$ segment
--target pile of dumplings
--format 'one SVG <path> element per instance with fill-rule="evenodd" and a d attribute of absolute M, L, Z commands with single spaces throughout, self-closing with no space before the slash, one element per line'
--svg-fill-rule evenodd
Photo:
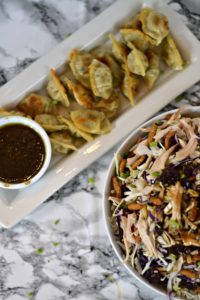
<path fill-rule="evenodd" d="M 111 42 L 111 51 L 104 50 L 102 46 L 88 51 L 80 51 L 74 48 L 70 53 L 69 58 L 69 62 L 64 73 L 58 76 L 55 71 L 51 68 L 45 94 L 32 93 L 20 102 L 15 110 L 8 112 L 12 114 L 24 115 L 32 118 L 42 126 L 49 135 L 52 145 L 53 151 L 57 153 L 67 154 L 71 151 L 75 151 L 86 142 L 91 141 L 95 136 L 108 133 L 112 129 L 111 122 L 117 115 L 120 109 L 121 94 L 130 101 L 131 105 L 135 105 L 135 98 L 141 88 L 141 84 L 146 86 L 148 90 L 152 89 L 160 74 L 160 61 L 163 60 L 166 65 L 175 70 L 181 70 L 184 66 L 184 62 L 169 31 L 169 27 L 167 17 L 150 8 L 146 7 L 133 18 L 121 26 L 119 32 L 121 36 L 120 40 L 116 38 L 114 34 L 109 34 L 109 38 Z M 4 114 L 9 113 L 2 109 L 0 114 Z"/>

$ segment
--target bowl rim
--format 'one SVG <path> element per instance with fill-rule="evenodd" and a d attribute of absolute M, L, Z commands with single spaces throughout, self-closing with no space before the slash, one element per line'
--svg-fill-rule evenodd
<path fill-rule="evenodd" d="M 36 174 L 30 179 L 24 182 L 18 183 L 8 183 L 8 184 L 0 180 L 0 188 L 9 189 L 20 189 L 28 187 L 37 181 L 43 176 L 47 169 L 50 163 L 52 154 L 52 149 L 50 140 L 46 132 L 41 126 L 41 125 L 32 119 L 23 116 L 13 115 L 6 115 L 1 117 L 0 118 L 0 129 L 2 126 L 6 126 L 10 124 L 18 124 L 26 126 L 30 128 L 36 132 L 40 137 L 42 140 L 44 144 L 45 150 L 45 156 L 44 161 L 42 166 Z"/>
<path fill-rule="evenodd" d="M 106 231 L 108 237 L 114 251 L 119 260 L 125 267 L 130 274 L 146 286 L 155 292 L 163 296 L 167 296 L 167 291 L 159 287 L 157 287 L 148 282 L 147 280 L 134 269 L 131 266 L 128 262 L 124 262 L 121 254 L 121 250 L 113 234 L 112 227 L 110 221 L 110 207 L 108 199 L 110 188 L 111 177 L 113 173 L 115 166 L 115 161 L 113 157 L 109 165 L 104 184 L 103 197 L 103 216 L 104 224 Z M 143 123 L 128 135 L 124 142 L 119 146 L 115 152 L 115 155 L 123 153 L 126 148 L 130 150 L 130 147 L 134 145 L 136 138 L 141 134 L 141 128 L 146 127 L 159 120 L 165 117 L 169 114 L 175 113 L 179 108 L 167 111 L 166 111 L 155 116 Z M 184 106 L 181 110 L 181 115 L 200 115 L 200 106 Z M 182 298 L 174 297 L 174 299 L 180 299 Z"/>

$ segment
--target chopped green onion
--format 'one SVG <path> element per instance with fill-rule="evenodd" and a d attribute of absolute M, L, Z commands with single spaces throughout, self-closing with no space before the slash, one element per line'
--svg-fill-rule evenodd
<path fill-rule="evenodd" d="M 154 172 L 150 174 L 154 177 L 157 177 L 161 175 L 161 172 Z"/>
<path fill-rule="evenodd" d="M 172 226 L 176 228 L 180 228 L 181 225 L 180 224 L 177 220 L 171 220 L 171 222 Z"/>
<path fill-rule="evenodd" d="M 200 267 L 200 261 L 198 261 L 197 264 L 198 267 Z"/>
<path fill-rule="evenodd" d="M 158 120 L 156 123 L 156 125 L 162 125 L 163 123 L 163 121 L 162 120 Z"/>
<path fill-rule="evenodd" d="M 150 147 L 157 147 L 157 142 L 155 141 L 150 143 Z"/>
<path fill-rule="evenodd" d="M 131 185 L 130 184 L 131 188 L 136 188 L 136 185 L 132 184 Z"/>
<path fill-rule="evenodd" d="M 130 173 L 128 172 L 123 173 L 125 172 L 121 172 L 120 175 L 121 178 L 125 178 L 124 179 L 129 177 L 130 175 Z"/>
<path fill-rule="evenodd" d="M 28 298 L 29 297 L 32 297 L 33 296 L 33 292 L 31 291 L 27 293 Z"/>
<path fill-rule="evenodd" d="M 134 179 L 135 178 L 138 176 L 139 172 L 139 170 L 131 170 L 131 175 Z"/>

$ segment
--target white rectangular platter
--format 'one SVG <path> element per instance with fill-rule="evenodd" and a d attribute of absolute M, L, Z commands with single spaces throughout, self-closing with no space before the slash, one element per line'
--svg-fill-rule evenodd
<path fill-rule="evenodd" d="M 192 85 L 200 79 L 200 43 L 189 30 L 181 21 L 178 15 L 161 1 L 155 0 L 146 1 L 142 0 L 118 0 L 104 12 L 71 36 L 65 40 L 47 55 L 39 59 L 23 72 L 0 89 L 0 102 L 2 107 L 13 107 L 28 93 L 41 89 L 47 81 L 47 76 L 51 67 L 57 70 L 62 69 L 70 50 L 74 48 L 88 49 L 94 47 L 104 40 L 108 33 L 115 30 L 121 23 L 131 16 L 135 14 L 145 5 L 151 6 L 164 14 L 168 17 L 171 31 L 184 58 L 189 63 L 181 72 L 169 72 L 161 76 L 157 84 L 152 91 L 142 97 L 135 107 L 125 109 L 117 119 L 113 123 L 113 128 L 110 133 L 96 138 L 91 142 L 86 144 L 76 152 L 67 157 L 60 158 L 52 163 L 47 172 L 38 182 L 23 190 L 14 191 L 0 190 L 0 224 L 8 228 L 14 225 L 44 201 L 57 190 L 113 146 L 140 124 L 157 112 L 174 98 Z"/>

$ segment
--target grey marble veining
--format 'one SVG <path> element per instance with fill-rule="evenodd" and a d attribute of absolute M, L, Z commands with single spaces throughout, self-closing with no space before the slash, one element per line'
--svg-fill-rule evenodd
<path fill-rule="evenodd" d="M 63 300 L 67 299 L 78 300 L 144 300 L 165 300 L 131 277 L 117 259 L 110 245 L 106 235 L 102 218 L 102 192 L 108 165 L 117 146 L 105 155 L 53 195 L 35 211 L 11 230 L 0 229 L 0 300 L 23 300 L 27 299 L 42 300 Z M 93 18 L 111 4 L 112 0 L 20 0 L 0 0 L 0 34 L 1 38 L 0 51 L 0 85 L 4 84 L 16 75 L 30 64 L 84 24 Z M 174 0 L 168 1 L 172 8 L 180 13 L 182 18 L 195 35 L 200 39 L 200 0 Z M 200 105 L 200 84 L 199 82 L 165 108 L 165 110 L 178 106 L 189 101 L 191 105 Z"/>

